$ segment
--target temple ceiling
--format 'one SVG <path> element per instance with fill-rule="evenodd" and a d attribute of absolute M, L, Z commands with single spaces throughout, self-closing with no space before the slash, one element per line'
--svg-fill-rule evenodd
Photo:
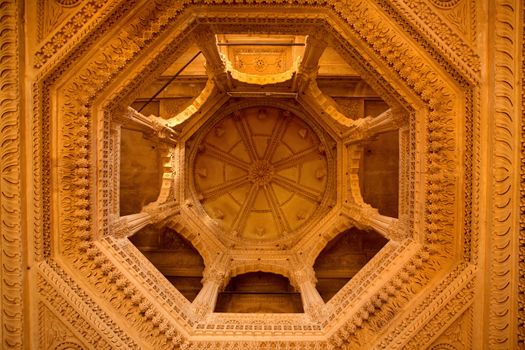
<path fill-rule="evenodd" d="M 511 348 L 518 330 L 512 321 L 516 302 L 509 295 L 516 289 L 508 266 L 518 248 L 510 243 L 518 223 L 507 205 L 516 201 L 514 158 L 498 156 L 500 150 L 514 149 L 512 111 L 517 104 L 513 94 L 488 94 L 481 71 L 486 66 L 495 66 L 495 86 L 514 85 L 515 76 L 479 55 L 478 5 L 471 1 L 331 1 L 246 3 L 185 1 L 72 1 L 39 0 L 35 6 L 28 5 L 26 62 L 29 79 L 25 109 L 33 115 L 26 128 L 28 144 L 21 148 L 33 172 L 28 178 L 28 226 L 27 281 L 6 284 L 6 295 L 26 283 L 34 292 L 25 304 L 35 316 L 27 321 L 40 336 L 31 341 L 39 348 L 206 349 L 262 349 L 465 348 L 477 342 Z M 242 285 L 259 274 L 273 274 L 280 293 L 292 293 L 298 306 L 288 313 L 253 313 L 249 310 L 274 310 L 274 306 L 243 308 L 243 313 L 214 312 L 219 293 L 256 293 Z M 494 31 L 503 37 L 515 21 L 514 6 L 498 4 Z M 484 341 L 472 337 L 473 322 L 490 313 Z M 480 156 L 491 149 L 496 180 L 486 178 Z M 497 114 L 487 120 L 481 91 L 496 98 Z M 493 213 L 479 215 L 483 191 L 492 192 Z M 18 323 L 16 297 L 3 299 L 9 306 L 5 322 Z M 486 150 L 480 125 L 499 131 Z M 9 279 L 13 274 L 10 265 L 19 255 L 1 257 Z M 477 305 L 480 285 L 494 305 Z M 11 246 L 23 244 L 9 232 L 4 237 Z M 515 56 L 495 54 L 496 60 L 517 62 Z M 171 281 L 183 275 L 194 282 Z M 1 221 L 7 225 L 15 210 Z M 4 327 L 9 337 L 15 327 Z M 490 275 L 482 274 L 490 264 Z"/>

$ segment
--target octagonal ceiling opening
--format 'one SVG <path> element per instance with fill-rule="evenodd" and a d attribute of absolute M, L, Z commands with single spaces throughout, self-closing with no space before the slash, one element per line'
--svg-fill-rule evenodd
<path fill-rule="evenodd" d="M 204 44 L 194 44 L 150 84 L 141 87 L 129 109 L 136 119 L 153 121 L 173 130 L 174 137 L 185 146 L 183 178 L 177 180 L 184 183 L 183 197 L 190 208 L 202 209 L 196 217 L 207 217 L 202 223 L 227 247 L 250 249 L 252 244 L 272 242 L 296 235 L 295 242 L 307 235 L 338 201 L 342 203 L 349 201 L 334 184 L 350 173 L 359 179 L 359 186 L 352 189 L 355 204 L 376 204 L 381 214 L 397 213 L 398 132 L 388 105 L 335 50 L 317 37 L 292 35 L 212 34 L 206 27 Z M 160 166 L 147 166 L 156 158 L 158 165 L 169 160 L 169 155 L 153 145 L 141 162 L 140 151 L 121 155 L 121 203 L 131 203 L 144 196 L 132 192 L 133 198 L 126 198 L 128 188 L 141 191 L 128 180 L 137 179 L 139 166 L 153 173 L 159 168 L 157 178 L 167 174 Z M 176 287 L 167 271 L 181 269 L 173 259 L 162 264 L 150 257 L 160 254 L 163 247 L 138 247 Z M 320 288 L 326 301 L 341 287 L 322 279 Z M 139 148 L 141 143 L 127 140 L 129 132 L 126 125 L 122 129 L 121 151 L 126 152 L 124 141 Z M 336 160 L 357 153 L 359 161 L 344 168 Z M 153 182 L 154 174 L 149 174 L 150 180 L 143 181 L 149 189 L 156 188 L 162 193 L 162 181 Z M 232 107 L 245 99 L 250 107 L 238 107 L 224 114 L 227 99 Z M 192 292 L 180 290 L 190 301 L 194 299 L 198 283 L 192 283 Z M 374 119 L 380 119 L 383 126 L 370 131 L 374 126 Z M 285 104 L 292 105 L 295 113 L 281 108 Z M 375 158 L 369 166 L 372 146 Z M 384 192 L 390 201 L 380 201 Z M 274 246 L 288 248 L 290 244 L 278 244 Z M 373 187 L 375 197 L 367 195 Z M 135 166 L 126 166 L 130 158 Z M 203 38 L 203 33 L 198 31 L 197 38 Z M 347 227 L 356 225 L 351 219 Z M 257 99 L 265 102 L 258 106 Z"/>
<path fill-rule="evenodd" d="M 173 229 L 168 227 L 157 227 L 154 225 L 148 225 L 132 236 L 130 240 L 139 250 L 180 293 L 190 302 L 194 300 L 202 288 L 202 281 L 204 266 L 204 260 L 190 242 Z"/>
<path fill-rule="evenodd" d="M 263 272 L 250 272 L 232 277 L 226 287 L 219 293 L 217 303 L 214 312 L 225 313 L 303 313 L 303 308 L 300 293 L 294 289 L 287 278 L 283 276 L 271 273 Z"/>
<path fill-rule="evenodd" d="M 353 31 L 349 36 L 345 34 L 345 38 L 341 41 L 341 45 L 346 45 L 351 46 L 351 41 L 355 45 L 356 57 L 363 57 L 359 55 L 365 53 L 365 57 L 363 60 L 366 64 L 370 64 L 370 70 L 379 70 L 383 67 L 387 67 L 384 72 L 389 75 L 382 83 L 388 84 L 392 84 L 403 91 L 401 99 L 408 98 L 413 104 L 420 104 L 415 107 L 420 107 L 426 103 L 431 107 L 430 112 L 429 113 L 434 117 L 443 119 L 435 119 L 445 124 L 450 122 L 450 114 L 447 114 L 450 110 L 452 103 L 451 101 L 458 98 L 449 92 L 452 90 L 449 84 L 448 78 L 443 75 L 434 65 L 429 63 L 428 57 L 424 55 L 415 54 L 414 46 L 417 45 L 415 43 L 406 41 L 404 36 L 396 37 L 393 38 L 400 42 L 400 46 L 394 47 L 393 45 L 390 51 L 385 53 L 381 51 L 372 48 L 371 40 L 368 33 L 363 28 L 362 33 L 364 34 L 357 39 L 350 35 L 354 35 Z M 428 219 L 422 224 L 427 231 L 421 231 L 421 236 L 424 237 L 423 242 L 432 246 L 436 245 L 440 247 L 444 247 L 439 256 L 433 254 L 436 252 L 435 247 L 431 249 L 430 248 L 426 248 L 419 251 L 415 248 L 407 252 L 409 256 L 404 260 L 407 266 L 401 266 L 398 271 L 392 273 L 399 273 L 403 278 L 399 280 L 407 285 L 411 281 L 405 277 L 410 275 L 411 271 L 420 267 L 422 262 L 428 261 L 429 255 L 433 255 L 431 259 L 445 259 L 449 257 L 451 240 L 450 237 L 456 237 L 451 233 L 455 227 L 453 222 L 454 218 L 450 218 L 444 217 L 437 212 L 436 211 L 436 206 L 431 206 L 428 208 L 429 212 Z M 108 81 L 111 81 L 114 75 L 108 78 L 104 76 L 104 80 L 100 80 L 99 77 L 95 77 L 88 75 L 81 75 L 82 78 L 76 77 L 72 78 L 71 86 L 68 86 L 69 90 L 62 97 L 66 100 L 67 112 L 64 116 L 66 124 L 74 125 L 77 120 L 73 121 L 67 119 L 71 115 L 77 116 L 82 115 L 78 123 L 82 123 L 85 115 L 85 108 L 91 108 L 90 99 L 95 98 L 102 88 L 99 88 L 96 83 L 99 82 L 104 84 Z M 95 270 L 99 268 L 101 259 L 99 257 L 104 254 L 109 254 L 116 253 L 110 250 L 113 249 L 118 250 L 122 248 L 117 244 L 113 245 L 106 251 L 106 247 L 101 248 L 97 245 L 95 245 L 87 239 L 86 241 L 84 232 L 78 235 L 80 241 L 82 241 L 78 246 L 82 252 L 89 250 L 89 254 L 87 254 L 86 260 L 78 260 L 81 262 L 75 262 L 75 268 L 77 268 L 79 264 L 84 263 Z M 416 77 L 421 77 L 422 83 L 428 83 L 428 86 L 432 86 L 434 88 L 430 93 L 428 89 L 422 88 L 421 84 L 414 84 L 412 80 L 406 84 L 400 82 L 399 71 L 407 72 L 405 71 L 410 68 L 412 63 L 400 62 L 392 59 L 391 55 L 397 55 L 404 54 L 406 53 L 411 58 L 415 57 L 417 60 L 418 68 L 425 72 L 415 73 Z M 438 183 L 442 185 L 445 184 L 444 190 L 449 194 L 453 192 L 450 188 L 455 186 L 455 183 L 449 178 L 440 173 L 435 172 L 429 175 L 429 185 L 435 185 Z M 77 92 L 79 87 L 88 90 L 89 94 L 87 97 L 88 102 L 83 100 L 78 103 L 67 104 L 67 103 L 71 98 L 71 91 Z M 400 284 L 387 281 L 383 285 L 390 290 L 393 288 L 399 288 L 399 293 L 403 297 L 408 294 L 416 294 L 421 289 L 418 285 L 415 289 L 411 288 L 403 289 L 405 288 L 400 288 Z M 71 195 L 71 198 L 76 198 L 84 193 L 84 191 L 75 191 L 80 186 L 84 186 L 82 181 L 77 184 L 74 184 L 70 187 L 65 186 L 59 194 L 60 196 Z M 108 269 L 111 269 L 108 279 L 108 286 L 115 282 L 114 278 L 115 274 L 113 270 L 117 270 L 121 267 L 108 266 L 108 264 L 104 264 L 104 274 L 101 274 L 103 280 L 107 274 L 108 276 Z M 441 171 L 446 168 L 445 163 L 441 163 L 439 159 L 433 159 L 432 161 L 433 171 Z M 420 286 L 424 286 L 425 284 L 435 271 L 431 272 L 425 270 L 420 273 L 424 275 L 419 281 L 422 281 Z M 360 313 L 356 314 L 356 321 L 361 327 L 362 322 L 367 322 L 369 319 L 369 314 L 367 310 L 366 317 L 360 317 L 365 313 Z M 144 291 L 138 290 L 126 288 L 126 293 L 130 292 L 133 294 L 131 300 L 137 300 L 137 295 L 139 295 L 139 300 Z M 137 86 L 143 77 L 138 78 L 134 75 L 132 84 L 128 84 L 129 80 L 119 88 L 125 89 L 132 85 Z M 132 281 L 132 283 L 138 283 L 151 285 L 151 281 L 147 281 L 140 278 L 141 274 L 137 274 Z M 447 160 L 454 157 L 450 154 L 448 149 L 444 151 L 442 148 L 437 148 L 436 153 L 441 154 L 446 157 L 448 156 Z M 93 281 L 91 276 L 84 277 L 91 282 L 92 282 L 97 293 L 102 294 L 104 293 L 98 289 L 100 284 Z M 126 304 L 123 307 L 127 309 L 129 315 L 129 309 L 133 309 L 133 307 L 138 305 L 132 305 L 132 301 L 128 302 L 125 298 L 122 303 Z M 146 292 L 146 294 L 151 293 L 157 295 L 161 295 L 158 291 L 158 287 L 154 286 Z M 112 223 L 111 229 L 109 231 L 113 233 L 118 237 L 116 228 L 120 222 Z M 119 68 L 126 67 L 127 61 L 121 60 L 115 60 L 116 65 L 120 65 Z M 429 225 L 429 223 L 434 223 L 437 219 L 441 225 L 439 233 L 435 230 L 435 225 Z M 152 309 L 148 309 L 148 317 L 144 322 L 149 322 L 151 314 L 158 305 L 153 305 Z M 215 253 L 213 246 L 203 255 L 206 259 L 210 257 L 211 252 Z M 134 56 L 132 57 L 134 58 L 139 56 L 138 52 L 144 47 L 140 46 L 138 49 L 132 48 Z M 107 194 L 103 194 L 104 189 L 100 185 L 100 197 L 107 201 Z M 387 295 L 385 300 L 382 293 L 381 304 L 388 303 L 391 295 Z M 183 314 L 182 319 L 187 320 L 189 316 L 185 315 L 183 310 L 177 310 L 177 312 Z M 348 29 L 354 31 L 361 31 L 361 27 L 356 26 Z M 427 193 L 430 199 L 435 200 L 435 193 Z M 445 198 L 444 202 L 438 202 L 444 206 L 451 205 Z M 348 328 L 353 330 L 349 333 L 353 336 L 360 331 L 355 331 L 355 328 Z M 89 130 L 89 124 L 85 125 L 81 124 L 78 128 L 85 128 Z M 132 254 L 128 250 L 124 252 L 120 250 L 121 255 Z M 462 112 L 454 109 L 454 113 L 462 116 Z M 421 111 L 422 118 L 427 116 L 426 111 Z M 81 205 L 86 201 L 73 201 L 73 203 L 80 203 L 77 205 Z M 375 17 L 371 19 L 377 22 L 380 27 L 381 23 Z M 146 313 L 141 309 L 140 314 L 137 310 L 137 315 L 143 315 Z M 454 135 L 450 136 L 452 143 L 455 142 Z M 380 271 L 380 268 L 373 266 L 374 271 Z M 338 31 L 338 33 L 342 33 L 344 31 L 339 29 L 334 29 L 334 31 Z M 72 160 L 79 155 L 75 153 L 71 157 Z M 66 206 L 66 207 L 63 211 L 67 213 L 70 208 Z M 100 159 L 106 159 L 107 155 L 101 155 Z M 135 267 L 135 269 L 147 269 L 147 267 Z M 374 309 L 374 313 L 380 313 L 383 311 Z M 425 190 L 426 183 L 415 186 L 422 186 Z M 410 246 L 410 242 L 406 244 L 400 246 L 405 247 Z M 369 292 L 372 293 L 379 293 L 378 289 Z M 305 330 L 300 324 L 297 329 Z M 80 129 L 80 134 L 84 135 L 85 131 Z M 123 229 L 123 231 L 129 232 L 129 225 L 128 228 Z M 105 146 L 101 146 L 101 150 L 106 150 Z M 356 45 L 362 41 L 363 45 L 364 46 Z M 409 300 L 409 298 L 401 299 L 400 296 L 399 300 Z M 433 97 L 429 97 L 432 93 L 436 93 Z M 209 329 L 213 329 L 214 325 L 210 325 Z M 106 204 L 101 203 L 101 209 Z M 385 26 L 390 23 L 386 20 Z M 354 297 L 346 295 L 347 298 L 352 298 Z M 377 81 L 382 80 L 376 76 Z M 452 193 L 451 198 L 456 199 Z M 176 198 L 179 200 L 183 200 L 185 198 Z M 289 22 L 289 17 L 284 20 Z M 150 60 L 149 65 L 154 65 Z M 154 218 L 161 217 L 162 219 L 162 214 L 158 216 Z M 162 321 L 164 316 L 159 316 Z M 174 320 L 170 319 L 169 322 L 175 322 Z M 320 328 L 313 327 L 310 329 L 318 329 Z M 142 74 L 144 72 L 140 71 L 138 75 Z M 353 214 L 348 214 L 345 216 L 352 216 Z M 60 220 L 63 220 L 63 216 L 60 216 Z M 118 285 L 122 285 L 120 279 Z M 159 318 L 155 317 L 155 323 Z M 363 4 L 356 4 L 356 6 L 360 6 Z M 442 103 L 441 98 L 446 101 Z M 68 223 L 62 223 L 60 224 L 68 225 Z M 325 245 L 320 242 L 321 247 Z M 346 328 L 342 331 L 348 332 Z M 76 73 L 80 74 L 81 69 Z M 104 251 L 101 254 L 98 250 Z M 358 22 L 359 18 L 354 18 Z M 67 149 L 63 151 L 67 154 Z M 80 211 L 78 214 L 84 215 Z M 198 242 L 198 237 L 194 240 Z M 128 294 L 126 298 L 131 298 Z M 62 129 L 58 128 L 56 129 L 63 131 Z M 62 202 L 68 202 L 68 199 Z M 355 215 L 354 217 L 359 217 L 359 215 Z M 304 274 L 298 274 L 304 277 Z M 336 306 L 341 307 L 339 303 Z M 264 19 L 260 20 L 265 23 Z M 99 64 L 97 63 L 93 63 L 93 65 Z M 219 78 L 216 82 L 220 82 Z M 85 84 L 86 80 L 89 84 Z M 75 98 L 74 102 L 78 102 Z M 105 121 L 101 121 L 102 125 Z M 419 151 L 423 152 L 426 150 L 421 150 Z M 440 177 L 436 180 L 436 176 Z M 360 212 L 356 214 L 364 214 Z M 66 235 L 70 231 L 66 231 Z M 75 240 L 77 236 L 73 236 Z M 123 245 L 126 243 L 118 243 Z M 393 296 L 397 297 L 397 293 Z M 243 327 L 241 324 L 239 329 Z M 78 93 L 73 95 L 78 96 Z M 104 294 L 99 297 L 104 297 Z M 159 333 L 164 334 L 164 331 Z M 272 17 L 272 24 L 274 20 Z M 348 27 L 346 24 L 344 28 Z M 435 142 L 431 140 L 430 143 Z M 101 177 L 105 176 L 103 173 Z M 175 208 L 173 212 L 177 211 Z M 334 21 L 330 24 L 333 25 Z M 76 240 L 72 243 L 75 244 Z M 361 25 L 361 24 L 357 22 L 357 24 Z M 148 36 L 148 33 L 144 34 Z M 158 51 L 162 51 L 160 48 Z M 383 62 L 385 66 L 382 66 Z M 59 103 L 62 103 L 61 99 Z M 59 107 L 57 110 L 61 110 Z M 84 158 L 80 159 L 84 161 Z M 60 163 L 63 160 L 59 160 Z M 103 180 L 107 180 L 105 177 Z M 63 214 L 62 210 L 60 214 Z M 156 216 L 159 213 L 155 213 Z M 322 242 L 322 239 L 318 240 Z M 92 261 L 96 259 L 94 263 Z M 294 266 L 290 267 L 294 269 Z M 121 308 L 119 306 L 115 308 Z M 336 337 L 339 337 L 338 333 Z M 74 131 L 77 132 L 76 128 Z M 153 67 L 148 67 L 149 69 Z M 66 248 L 66 253 L 68 253 Z M 355 325 L 351 324 L 350 326 Z M 65 182 L 67 182 L 66 178 Z M 92 236 L 86 235 L 90 237 Z M 438 264 L 434 266 L 440 265 Z M 431 80 L 436 79 L 438 80 Z"/>

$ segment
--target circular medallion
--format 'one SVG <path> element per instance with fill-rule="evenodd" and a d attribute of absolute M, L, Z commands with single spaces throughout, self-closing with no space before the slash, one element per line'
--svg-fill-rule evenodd
<path fill-rule="evenodd" d="M 224 232 L 234 238 L 267 241 L 278 239 L 297 231 L 319 212 L 320 207 L 326 206 L 326 188 L 330 178 L 334 177 L 334 171 L 330 172 L 326 152 L 327 147 L 322 136 L 303 119 L 283 109 L 265 106 L 245 108 L 214 121 L 197 139 L 193 147 L 192 174 L 193 186 L 205 212 L 218 223 Z"/>

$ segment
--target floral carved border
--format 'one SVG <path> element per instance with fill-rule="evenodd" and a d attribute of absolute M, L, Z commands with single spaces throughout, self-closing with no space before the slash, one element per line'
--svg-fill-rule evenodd
<path fill-rule="evenodd" d="M 518 157 L 520 145 L 519 86 L 520 53 L 523 45 L 519 45 L 519 35 L 523 21 L 520 9 L 520 1 L 500 0 L 495 3 L 495 13 L 491 18 L 495 35 L 491 40 L 494 44 L 494 112 L 490 121 L 492 151 L 491 156 L 492 169 L 490 174 L 492 199 L 489 231 L 491 235 L 488 244 L 490 248 L 488 269 L 490 282 L 487 290 L 489 305 L 487 341 L 491 349 L 507 349 L 517 347 L 519 334 L 523 335 L 523 329 L 518 330 L 519 282 L 512 276 L 520 271 L 513 271 L 518 266 L 520 257 L 516 252 L 523 249 L 523 241 L 518 240 L 520 233 L 518 196 L 520 192 L 518 165 Z"/>
<path fill-rule="evenodd" d="M 23 259 L 24 251 L 22 247 L 23 234 L 22 225 L 21 145 L 23 96 L 20 79 L 23 75 L 21 65 L 23 61 L 22 57 L 23 45 L 21 40 L 22 6 L 21 2 L 17 0 L 0 0 L 0 74 L 1 78 L 0 89 L 0 155 L 1 159 L 0 176 L 0 207 L 1 253 L 0 257 L 1 269 L 1 323 L 2 331 L 0 332 L 2 348 L 9 349 L 22 349 L 24 341 L 24 332 L 23 328 L 24 316 L 23 300 L 24 296 Z"/>
<path fill-rule="evenodd" d="M 63 50 L 71 49 L 73 45 L 78 45 L 82 38 L 86 37 L 88 33 L 94 31 L 100 23 L 104 21 L 105 17 L 110 14 L 117 8 L 123 4 L 129 8 L 137 1 L 115 1 L 91 0 L 84 3 L 83 6 L 58 28 L 48 39 L 39 46 L 34 55 L 34 67 L 39 69 L 45 67 L 48 62 L 56 58 L 56 55 Z"/>
<path fill-rule="evenodd" d="M 520 226 L 519 241 L 518 296 L 518 347 L 525 347 L 525 223 L 525 138 L 525 6 L 522 6 L 521 20 L 523 24 L 521 31 L 521 118 L 521 154 L 520 177 L 521 188 L 520 189 Z"/>

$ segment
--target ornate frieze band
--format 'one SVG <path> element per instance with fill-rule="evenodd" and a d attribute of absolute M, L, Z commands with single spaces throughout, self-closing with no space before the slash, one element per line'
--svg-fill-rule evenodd
<path fill-rule="evenodd" d="M 0 322 L 1 347 L 7 349 L 22 349 L 24 341 L 24 294 L 23 261 L 24 257 L 22 219 L 22 200 L 21 165 L 22 149 L 21 144 L 23 109 L 23 101 L 21 81 L 23 74 L 23 44 L 21 40 L 22 22 L 22 2 L 17 0 L 0 0 L 0 73 L 1 77 L 0 92 L 0 155 L 1 159 L 0 178 L 0 213 L 1 221 L 0 225 L 1 239 L 0 247 L 1 279 L 1 311 Z"/>
<path fill-rule="evenodd" d="M 489 315 L 488 342 L 491 349 L 508 349 L 517 345 L 518 329 L 517 317 L 518 303 L 516 296 L 519 281 L 513 278 L 513 266 L 517 266 L 518 257 L 515 253 L 520 244 L 523 250 L 523 241 L 519 241 L 519 221 L 518 202 L 520 173 L 518 173 L 517 156 L 520 145 L 519 137 L 520 133 L 519 128 L 520 121 L 517 89 L 520 85 L 518 77 L 521 49 L 518 35 L 523 18 L 521 17 L 520 4 L 523 8 L 523 1 L 502 0 L 495 3 L 495 15 L 490 18 L 493 22 L 494 34 L 493 41 L 495 46 L 494 59 L 494 95 L 495 110 L 490 124 L 492 151 L 491 190 L 492 196 L 491 231 L 489 261 L 490 288 L 488 297 L 490 301 Z"/>

